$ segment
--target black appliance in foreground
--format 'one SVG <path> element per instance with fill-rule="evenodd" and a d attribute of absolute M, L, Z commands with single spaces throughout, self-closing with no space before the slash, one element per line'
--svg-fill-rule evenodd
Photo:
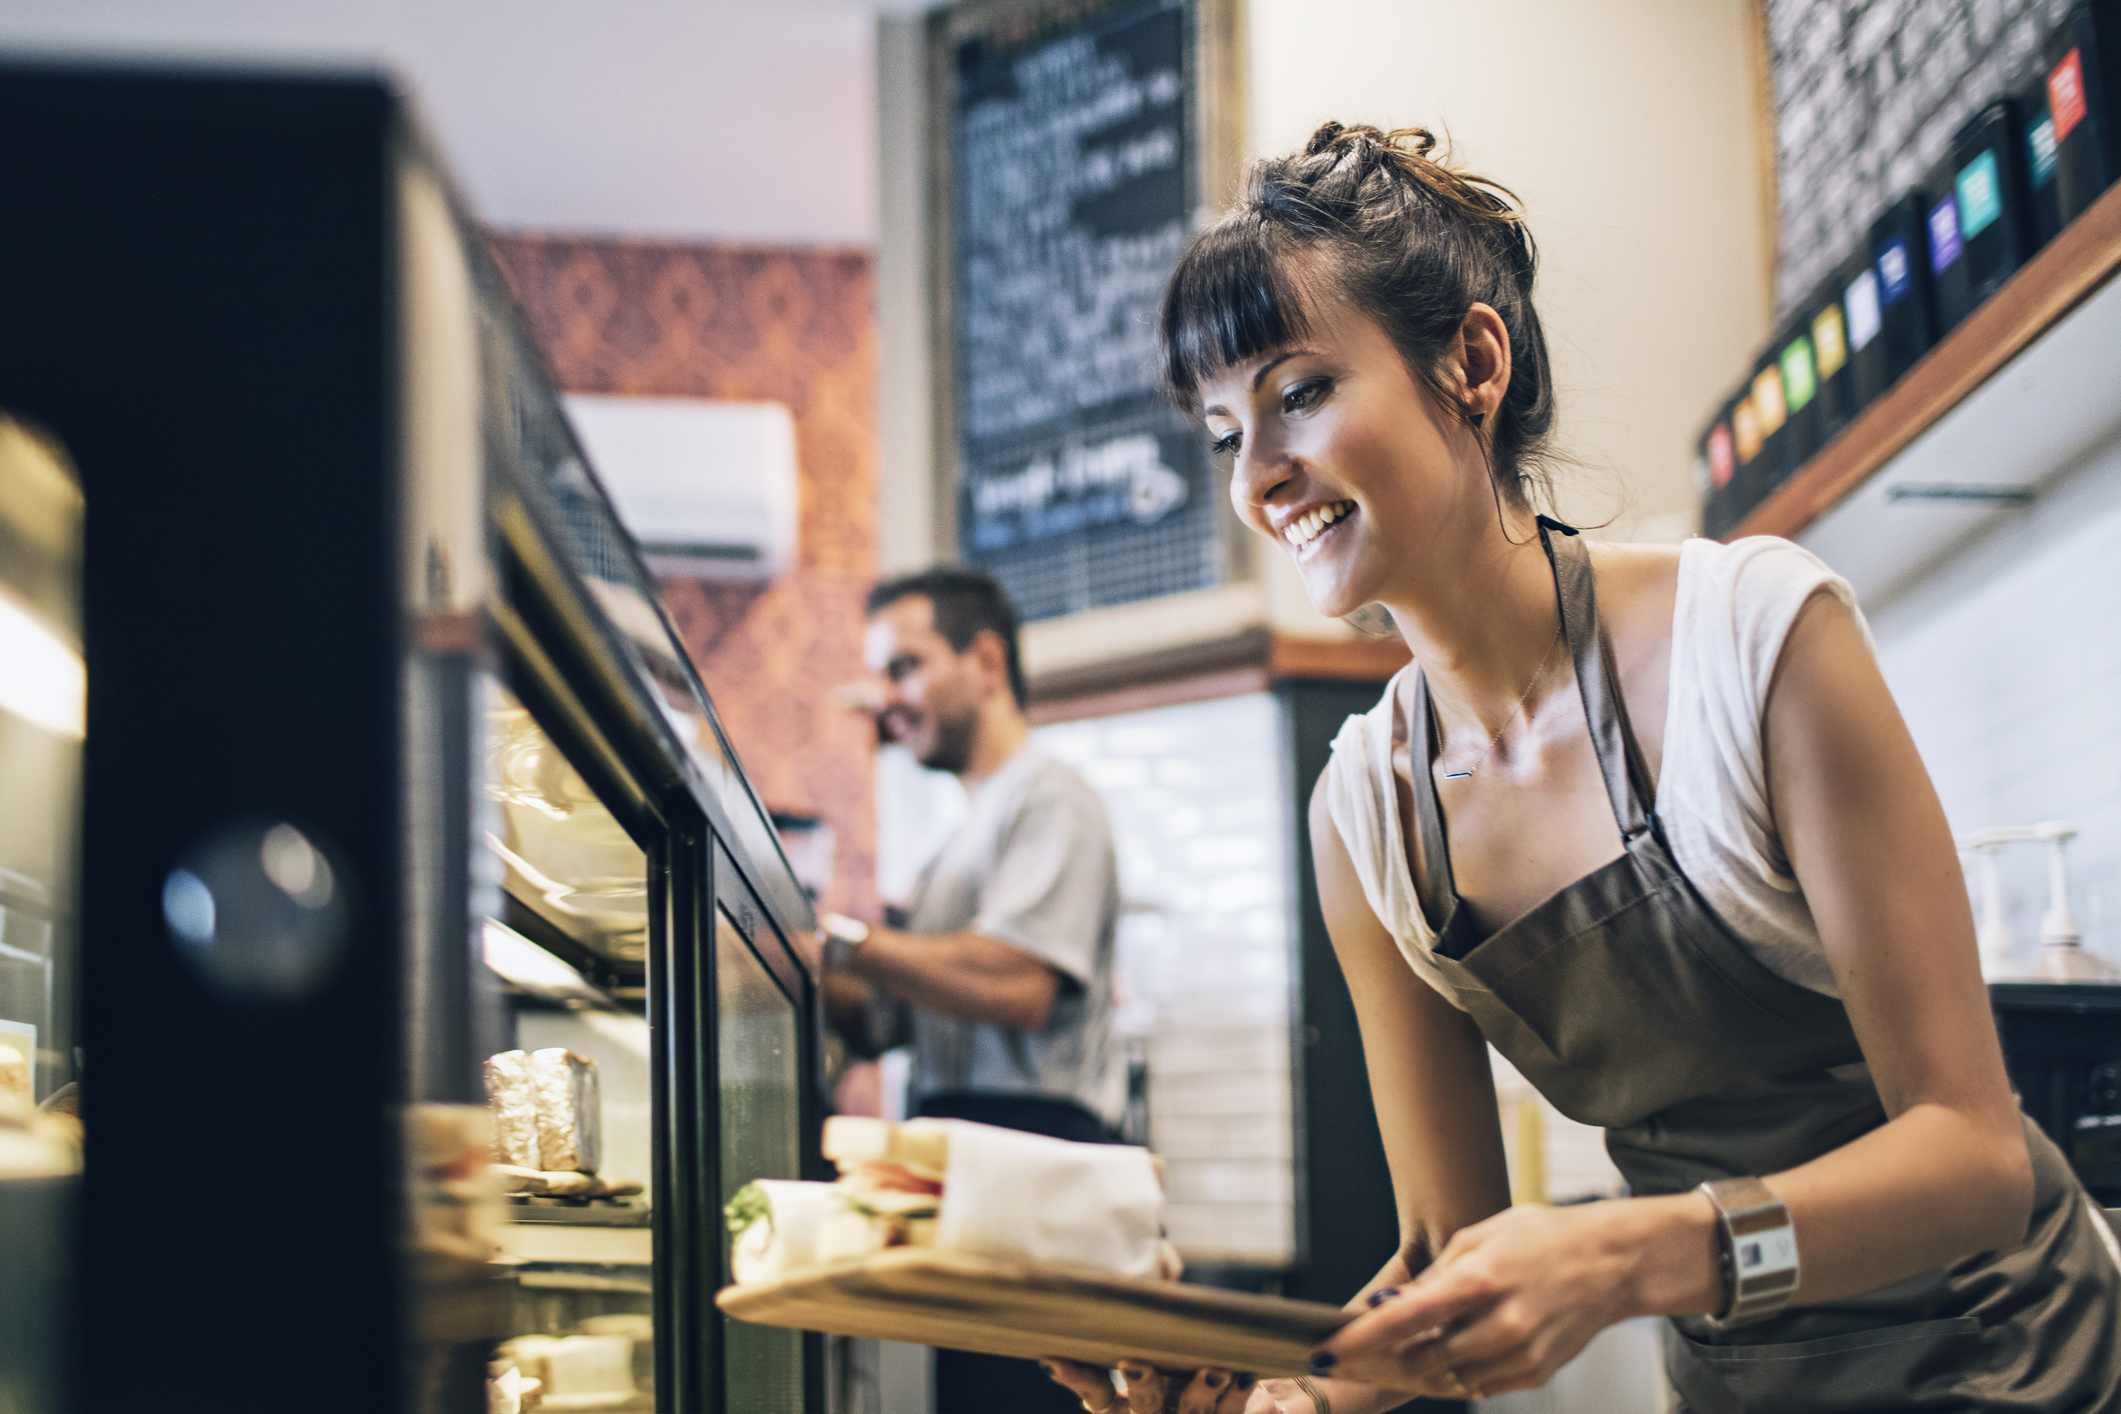
<path fill-rule="evenodd" d="M 0 692 L 0 1212 L 0 1405 L 109 1414 L 155 1407 L 476 1414 L 542 1405 L 701 1414 L 799 1414 L 824 1406 L 819 1340 L 719 1319 L 726 1196 L 750 1178 L 816 1173 L 815 988 L 786 940 L 810 909 L 516 318 L 505 288 L 400 99 L 376 77 L 213 74 L 0 64 L 8 210 L 1 232 L 0 440 L 0 628 L 27 653 Z M 540 1092 L 534 1127 L 499 1126 L 517 1172 L 493 1169 L 483 1069 L 491 1056 L 566 1052 L 597 1062 L 601 1107 L 574 1061 L 559 1110 Z"/>
<path fill-rule="evenodd" d="M 2107 1208 L 2121 1208 L 2121 985 L 2073 983 L 1995 982 L 1988 986 L 2009 1075 L 2026 1111 L 2062 1148 L 2097 1201 Z"/>

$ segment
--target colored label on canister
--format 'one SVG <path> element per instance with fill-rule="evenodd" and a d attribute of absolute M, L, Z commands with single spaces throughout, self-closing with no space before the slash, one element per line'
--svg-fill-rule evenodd
<path fill-rule="evenodd" d="M 1911 266 L 1905 242 L 1897 238 L 1888 243 L 1877 259 L 1877 272 L 1882 287 L 1883 305 L 1889 308 L 1899 303 L 1912 290 Z"/>
<path fill-rule="evenodd" d="M 2088 113 L 2079 49 L 2072 48 L 2048 75 L 2047 86 L 2056 144 L 2063 142 Z"/>
<path fill-rule="evenodd" d="M 1812 399 L 1816 391 L 1816 379 L 1813 349 L 1809 336 L 1801 335 L 1783 350 L 1780 361 L 1783 387 L 1789 411 L 1793 413 L 1802 411 Z"/>
<path fill-rule="evenodd" d="M 1818 375 L 1821 380 L 1830 379 L 1845 365 L 1847 356 L 1844 321 L 1841 305 L 1838 301 L 1818 313 L 1812 323 L 1812 338 Z"/>
<path fill-rule="evenodd" d="M 1720 489 L 1728 485 L 1735 471 L 1733 436 L 1729 425 L 1720 422 L 1711 432 L 1708 441 L 1708 456 L 1711 480 L 1714 487 Z"/>
<path fill-rule="evenodd" d="M 1734 408 L 1732 418 L 1735 451 L 1740 464 L 1749 463 L 1758 456 L 1764 439 L 1756 411 L 1749 396 L 1740 400 Z"/>
<path fill-rule="evenodd" d="M 1787 415 L 1780 366 L 1771 365 L 1756 375 L 1752 385 L 1752 403 L 1763 438 L 1773 435 L 1782 425 Z"/>
<path fill-rule="evenodd" d="M 1964 240 L 1974 240 L 2001 215 L 2003 210 L 1997 161 L 1993 150 L 1985 150 L 1957 173 L 1956 188 L 1962 233 Z"/>
<path fill-rule="evenodd" d="M 1941 274 L 1960 257 L 1963 249 L 1956 198 L 1947 196 L 1929 212 L 1928 223 L 1932 273 Z"/>
<path fill-rule="evenodd" d="M 1847 289 L 1844 298 L 1847 313 L 1850 344 L 1854 351 L 1861 352 L 1882 330 L 1882 317 L 1877 276 L 1871 269 L 1864 269 Z M 1901 261 L 1904 270 L 1904 252 Z"/>
<path fill-rule="evenodd" d="M 2058 163 L 2058 142 L 2053 121 L 2044 111 L 2029 128 L 2027 138 L 2032 187 L 2036 189 L 2044 186 L 2053 179 Z"/>

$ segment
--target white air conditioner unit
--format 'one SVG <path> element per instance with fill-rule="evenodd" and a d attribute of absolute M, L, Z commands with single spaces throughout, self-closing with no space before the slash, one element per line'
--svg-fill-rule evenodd
<path fill-rule="evenodd" d="M 779 403 L 570 394 L 564 397 L 567 414 L 627 530 L 639 541 L 649 570 L 659 575 L 717 579 L 765 579 L 792 569 L 796 559 L 798 520 L 797 460 L 794 422 L 788 406 Z"/>

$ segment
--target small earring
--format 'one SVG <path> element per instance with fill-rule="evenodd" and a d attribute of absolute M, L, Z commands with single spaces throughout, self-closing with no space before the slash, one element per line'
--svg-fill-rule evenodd
<path fill-rule="evenodd" d="M 1470 423 L 1476 429 L 1482 428 L 1485 418 L 1485 413 L 1479 412 L 1475 412 L 1470 415 Z"/>

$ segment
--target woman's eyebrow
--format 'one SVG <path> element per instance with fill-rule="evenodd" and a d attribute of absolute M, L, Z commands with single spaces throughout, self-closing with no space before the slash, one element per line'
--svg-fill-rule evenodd
<path fill-rule="evenodd" d="M 1292 349 L 1283 352 L 1263 365 L 1255 374 L 1250 384 L 1250 390 L 1256 392 L 1271 371 L 1287 360 L 1312 353 L 1307 349 Z"/>
<path fill-rule="evenodd" d="M 1299 348 L 1284 351 L 1261 366 L 1250 381 L 1249 391 L 1257 392 L 1266 377 L 1280 364 L 1290 359 L 1311 354 L 1316 351 Z M 1202 407 L 1200 415 L 1204 417 L 1212 414 L 1229 416 L 1228 410 L 1219 403 Z"/>

